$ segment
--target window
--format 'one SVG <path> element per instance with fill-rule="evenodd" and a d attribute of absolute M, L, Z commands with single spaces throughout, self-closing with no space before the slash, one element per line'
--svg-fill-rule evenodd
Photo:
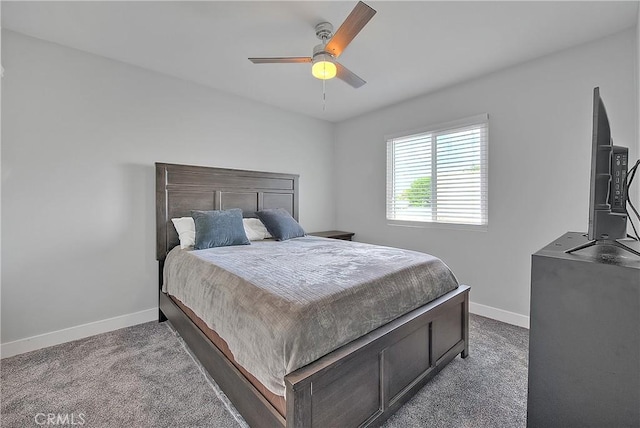
<path fill-rule="evenodd" d="M 486 226 L 488 209 L 487 169 L 488 117 L 486 114 L 430 128 L 431 129 L 410 135 L 387 138 L 387 219 L 399 222 L 426 222 Z"/>

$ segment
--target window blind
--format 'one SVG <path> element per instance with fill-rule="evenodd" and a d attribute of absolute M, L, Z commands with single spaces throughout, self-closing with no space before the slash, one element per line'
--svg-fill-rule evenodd
<path fill-rule="evenodd" d="M 416 134 L 391 138 L 387 140 L 387 219 L 392 220 L 477 225 L 486 225 L 488 209 L 487 205 L 488 195 L 487 177 L 488 115 L 481 115 L 444 126 L 440 126 Z"/>

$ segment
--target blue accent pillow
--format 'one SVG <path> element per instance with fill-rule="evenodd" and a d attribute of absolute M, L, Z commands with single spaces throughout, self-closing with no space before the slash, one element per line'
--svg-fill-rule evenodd
<path fill-rule="evenodd" d="M 271 235 L 278 240 L 281 241 L 287 240 L 293 238 L 305 236 L 305 232 L 295 219 L 284 209 L 278 208 L 276 209 L 268 209 L 259 211 L 256 213 L 258 217 L 263 223 Z"/>
<path fill-rule="evenodd" d="M 191 215 L 194 220 L 195 226 L 195 244 L 194 249 L 199 250 L 209 248 L 225 246 L 242 245 L 249 245 L 250 243 L 244 230 L 242 219 L 242 210 L 238 208 L 237 209 L 205 211 L 191 211 Z"/>

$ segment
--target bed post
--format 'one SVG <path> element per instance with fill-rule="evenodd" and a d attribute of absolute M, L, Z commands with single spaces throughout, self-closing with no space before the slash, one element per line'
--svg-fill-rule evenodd
<path fill-rule="evenodd" d="M 160 293 L 162 293 L 163 278 L 163 274 L 164 260 L 158 260 L 159 270 L 158 276 L 159 280 L 159 289 L 158 314 L 159 312 L 158 318 L 158 322 L 162 322 L 167 321 L 167 318 L 163 312 L 160 307 Z"/>
<path fill-rule="evenodd" d="M 463 332 L 464 348 L 461 354 L 461 358 L 467 358 L 469 355 L 469 293 L 466 293 L 464 298 L 463 305 L 462 318 L 463 316 L 462 324 Z"/>
<path fill-rule="evenodd" d="M 166 191 L 167 175 L 166 165 L 161 163 L 155 163 L 155 183 L 156 205 L 156 258 L 158 261 L 158 287 L 159 298 L 158 305 L 158 322 L 165 322 L 167 318 L 160 308 L 160 295 L 163 283 L 163 273 L 164 261 L 167 252 L 166 237 L 167 197 Z"/>

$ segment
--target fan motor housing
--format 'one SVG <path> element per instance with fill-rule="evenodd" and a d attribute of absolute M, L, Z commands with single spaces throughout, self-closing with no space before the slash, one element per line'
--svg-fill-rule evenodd
<path fill-rule="evenodd" d="M 331 23 L 327 22 L 322 22 L 318 24 L 317 24 L 315 28 L 316 32 L 316 36 L 325 43 L 328 40 L 332 37 L 333 33 L 333 27 Z"/>
<path fill-rule="evenodd" d="M 334 56 L 330 53 L 326 51 L 326 48 L 324 44 L 319 44 L 314 47 L 312 57 L 315 63 L 315 61 L 317 56 L 322 55 L 327 55 L 330 59 L 334 59 Z"/>

